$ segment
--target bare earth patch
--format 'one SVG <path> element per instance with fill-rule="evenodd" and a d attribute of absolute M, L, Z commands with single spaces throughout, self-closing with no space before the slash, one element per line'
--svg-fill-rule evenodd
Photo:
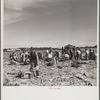
<path fill-rule="evenodd" d="M 3 70 L 4 71 L 3 74 L 3 85 L 6 86 L 96 86 L 97 84 L 97 68 L 95 63 L 79 64 L 79 67 L 77 68 L 73 66 L 72 68 L 71 66 L 71 62 L 73 61 L 65 61 L 67 62 L 62 63 L 64 62 L 59 62 L 58 65 L 54 66 L 55 65 L 51 66 L 48 66 L 44 63 L 46 62 L 39 62 L 40 69 L 39 70 L 40 74 L 40 78 L 35 78 L 35 77 L 32 79 L 25 79 L 16 77 L 19 71 L 25 72 L 29 70 L 30 66 L 31 65 L 8 65 L 4 63 Z"/>

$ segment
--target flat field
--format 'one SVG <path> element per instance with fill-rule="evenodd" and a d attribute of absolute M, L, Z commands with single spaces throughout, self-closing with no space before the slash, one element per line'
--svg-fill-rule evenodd
<path fill-rule="evenodd" d="M 12 52 L 4 52 L 3 55 L 3 85 L 6 86 L 96 86 L 97 84 L 97 63 L 96 63 L 93 61 L 87 61 L 87 62 L 85 61 L 80 63 L 78 68 L 77 69 L 74 65 L 73 67 L 71 66 L 72 62 L 71 60 L 63 61 L 64 62 L 60 61 L 57 65 L 47 66 L 46 63 L 44 61 L 40 62 L 39 60 L 39 64 L 40 68 L 39 69 L 40 77 L 38 78 L 35 77 L 31 79 L 20 78 L 16 77 L 19 71 L 20 71 L 24 72 L 29 71 L 30 65 L 7 65 L 9 64 L 5 63 L 9 61 L 9 54 Z M 18 56 L 19 60 L 20 58 L 19 53 L 21 52 L 16 52 Z"/>

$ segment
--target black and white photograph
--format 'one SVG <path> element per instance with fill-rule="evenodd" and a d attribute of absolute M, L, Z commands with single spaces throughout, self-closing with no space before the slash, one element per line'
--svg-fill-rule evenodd
<path fill-rule="evenodd" d="M 97 0 L 3 0 L 3 63 L 3 86 L 89 86 L 97 86 L 97 76 L 98 54 L 97 35 L 98 37 L 97 30 Z"/>

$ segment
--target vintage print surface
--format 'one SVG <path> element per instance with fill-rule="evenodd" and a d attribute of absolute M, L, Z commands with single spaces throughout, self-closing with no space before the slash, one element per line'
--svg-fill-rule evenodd
<path fill-rule="evenodd" d="M 3 23 L 4 27 L 3 32 L 3 86 L 47 86 L 51 89 L 58 89 L 51 86 L 97 86 L 97 30 L 97 0 L 4 0 L 4 19 Z"/>

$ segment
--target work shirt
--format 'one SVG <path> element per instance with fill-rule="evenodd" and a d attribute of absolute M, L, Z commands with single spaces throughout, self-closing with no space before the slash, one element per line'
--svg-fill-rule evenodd
<path fill-rule="evenodd" d="M 80 56 L 81 52 L 81 51 L 79 50 L 77 51 Z"/>
<path fill-rule="evenodd" d="M 33 63 L 31 62 L 36 62 L 37 64 L 37 57 L 36 53 L 30 52 L 30 62 Z"/>
<path fill-rule="evenodd" d="M 53 57 L 51 52 L 50 54 L 49 52 L 48 57 L 48 58 L 52 58 Z"/>

